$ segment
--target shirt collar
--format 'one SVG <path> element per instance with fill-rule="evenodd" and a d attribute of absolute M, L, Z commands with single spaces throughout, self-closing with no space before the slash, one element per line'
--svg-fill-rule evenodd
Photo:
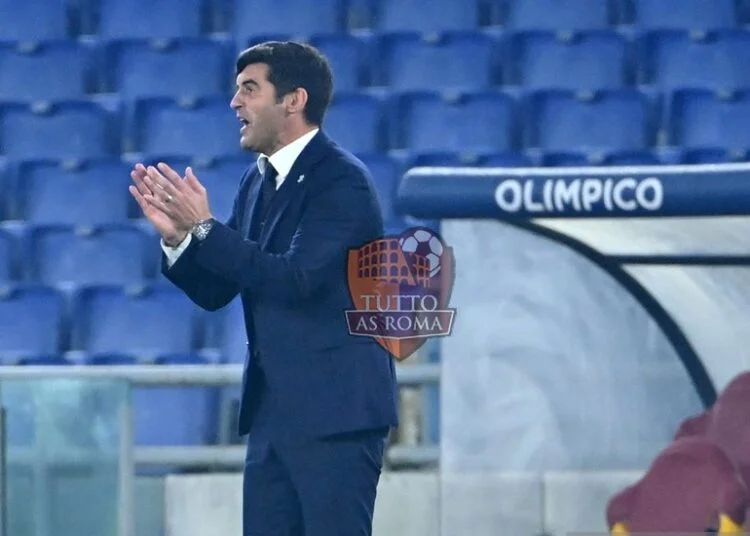
<path fill-rule="evenodd" d="M 261 174 L 265 174 L 266 165 L 269 160 L 277 172 L 279 177 L 286 177 L 297 159 L 307 145 L 318 132 L 318 127 L 300 137 L 277 151 L 270 157 L 264 154 L 259 155 L 256 163 Z"/>

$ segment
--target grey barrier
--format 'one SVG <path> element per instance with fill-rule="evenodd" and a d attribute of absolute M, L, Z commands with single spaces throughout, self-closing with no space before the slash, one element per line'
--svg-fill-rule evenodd
<path fill-rule="evenodd" d="M 57 366 L 0 366 L 0 384 L 12 380 L 65 380 L 94 381 L 109 380 L 125 382 L 131 387 L 148 386 L 221 386 L 240 385 L 243 369 L 242 364 L 218 365 L 166 365 L 93 366 L 79 365 Z M 121 447 L 122 456 L 119 469 L 120 481 L 119 489 L 120 503 L 118 518 L 120 536 L 133 536 L 133 504 L 134 470 L 135 466 L 169 465 L 183 468 L 206 467 L 241 468 L 244 462 L 244 447 L 240 445 L 214 445 L 139 447 L 133 444 L 132 408 L 128 405 L 121 414 Z M 389 447 L 386 457 L 390 463 L 423 465 L 438 462 L 439 447 L 425 444 L 407 445 L 394 444 Z M 440 383 L 440 364 L 427 363 L 415 363 L 396 366 L 398 386 L 414 386 Z M 7 475 L 6 438 L 5 430 L 6 412 L 0 407 L 0 536 L 6 536 L 7 508 L 6 479 Z"/>

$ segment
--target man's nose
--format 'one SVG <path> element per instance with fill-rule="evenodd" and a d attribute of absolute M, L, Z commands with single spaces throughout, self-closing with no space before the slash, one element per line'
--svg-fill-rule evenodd
<path fill-rule="evenodd" d="M 238 95 L 236 93 L 233 97 L 230 102 L 230 107 L 233 109 L 238 109 L 242 106 L 241 105 L 238 99 Z"/>

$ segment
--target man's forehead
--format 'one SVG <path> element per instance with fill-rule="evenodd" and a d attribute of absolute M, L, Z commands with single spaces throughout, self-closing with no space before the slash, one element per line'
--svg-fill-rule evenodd
<path fill-rule="evenodd" d="M 266 79 L 266 76 L 268 67 L 266 64 L 258 63 L 247 65 L 237 76 L 236 81 L 238 85 L 240 85 L 251 80 L 258 82 Z"/>

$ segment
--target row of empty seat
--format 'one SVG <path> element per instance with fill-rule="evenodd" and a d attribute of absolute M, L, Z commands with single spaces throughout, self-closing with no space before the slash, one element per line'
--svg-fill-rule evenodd
<path fill-rule="evenodd" d="M 648 32 L 632 37 L 613 31 L 588 31 L 562 36 L 551 32 L 523 32 L 504 34 L 474 31 L 446 32 L 432 35 L 404 32 L 371 37 L 348 35 L 316 35 L 308 41 L 328 56 L 334 70 L 336 91 L 345 92 L 366 88 L 385 88 L 389 91 L 483 89 L 500 86 L 518 86 L 529 89 L 570 89 L 581 90 L 612 89 L 642 84 L 668 89 L 683 87 L 720 90 L 750 88 L 750 76 L 746 67 L 750 54 L 750 29 L 734 29 L 695 36 L 683 31 Z M 97 94 L 117 93 L 124 100 L 145 97 L 171 97 L 228 96 L 234 83 L 233 64 L 240 47 L 235 41 L 207 38 L 184 38 L 172 40 L 136 40 L 105 42 L 54 41 L 38 43 L 0 43 L 0 100 L 59 100 Z M 561 72 L 555 66 L 567 65 Z"/>
<path fill-rule="evenodd" d="M 142 214 L 127 189 L 131 182 L 129 175 L 132 164 L 115 157 L 110 158 L 63 161 L 23 161 L 14 165 L 0 166 L 0 223 L 0 241 L 26 241 L 32 233 L 64 229 L 67 236 L 78 236 L 83 240 L 94 240 L 105 227 L 96 227 L 112 223 L 131 223 L 134 232 L 144 233 L 149 243 L 157 239 L 152 228 L 140 219 Z M 396 198 L 399 179 L 409 168 L 422 166 L 483 167 L 564 167 L 630 165 L 663 165 L 742 162 L 750 160 L 750 148 L 746 147 L 730 150 L 718 147 L 707 147 L 693 150 L 674 147 L 650 150 L 540 152 L 536 151 L 502 152 L 480 155 L 456 152 L 427 152 L 415 155 L 357 154 L 370 171 L 382 207 L 387 230 L 396 233 L 406 225 L 398 209 Z M 212 211 L 218 219 L 225 221 L 230 215 L 241 176 L 247 167 L 255 164 L 252 157 L 228 157 L 202 161 L 177 157 L 147 158 L 146 165 L 164 161 L 182 174 L 189 164 L 208 190 Z M 0 255 L 0 266 L 5 266 L 4 257 Z"/>
<path fill-rule="evenodd" d="M 16 243 L 11 249 L 28 250 L 26 243 L 56 234 L 81 241 L 81 247 L 87 248 L 115 227 L 104 224 L 131 224 L 120 228 L 144 236 L 151 249 L 146 255 L 158 254 L 154 229 L 143 221 L 141 211 L 128 191 L 131 181 L 129 174 L 133 164 L 118 157 L 64 161 L 50 160 L 31 160 L 0 164 L 0 244 Z M 406 224 L 396 202 L 399 179 L 409 168 L 422 166 L 483 167 L 538 167 L 689 164 L 735 162 L 750 160 L 750 147 L 738 147 L 736 151 L 718 147 L 691 149 L 672 147 L 651 150 L 577 151 L 542 152 L 533 150 L 490 153 L 484 155 L 446 151 L 425 152 L 418 154 L 357 154 L 370 171 L 377 194 L 380 200 L 388 232 L 399 232 Z M 212 213 L 223 222 L 230 216 L 241 177 L 248 166 L 256 165 L 253 157 L 249 155 L 204 160 L 181 157 L 150 157 L 144 161 L 148 165 L 163 161 L 182 174 L 190 165 L 207 189 Z M 0 254 L 0 280 L 20 271 L 5 271 L 8 265 L 5 254 Z"/>
<path fill-rule="evenodd" d="M 150 362 L 175 354 L 202 353 L 203 358 L 215 362 L 243 362 L 247 347 L 240 299 L 236 299 L 227 307 L 217 312 L 207 312 L 198 308 L 178 289 L 165 281 L 144 285 L 101 285 L 81 286 L 64 289 L 55 286 L 24 284 L 3 286 L 0 290 L 0 359 L 4 365 L 31 359 L 54 360 L 63 357 L 74 362 L 87 363 L 112 355 L 130 355 L 140 362 Z"/>
<path fill-rule="evenodd" d="M 358 154 L 404 149 L 416 152 L 445 151 L 496 153 L 525 147 L 552 151 L 645 149 L 659 145 L 678 145 L 689 148 L 718 147 L 733 149 L 748 146 L 747 124 L 750 119 L 750 90 L 725 95 L 703 90 L 685 90 L 663 93 L 632 89 L 579 93 L 565 90 L 518 93 L 496 90 L 446 94 L 435 92 L 406 92 L 383 98 L 365 93 L 337 94 L 323 125 L 334 140 L 344 143 L 347 149 Z M 0 105 L 0 155 L 18 159 L 96 157 L 131 152 L 194 157 L 239 155 L 239 121 L 225 98 L 206 98 L 184 102 L 166 98 L 140 99 L 132 107 L 88 101 L 63 101 L 39 108 L 21 104 Z"/>
<path fill-rule="evenodd" d="M 130 218 L 138 218 L 143 215 L 127 189 L 132 182 L 129 174 L 135 162 L 116 157 L 106 158 L 62 160 L 11 161 L 0 167 L 0 220 L 23 220 L 34 223 L 57 224 L 98 224 L 112 222 L 122 222 Z M 224 220 L 229 217 L 241 178 L 248 167 L 256 163 L 252 156 L 245 155 L 204 161 L 175 156 L 151 157 L 144 160 L 144 164 L 149 165 L 164 161 L 184 177 L 186 167 L 191 166 L 209 192 L 211 206 L 217 218 Z"/>
<path fill-rule="evenodd" d="M 190 3 L 188 10 L 183 0 L 60 0 L 28 2 L 20 5 L 12 0 L 1 0 L 0 5 L 0 20 L 14 19 L 14 24 L 0 26 L 0 40 L 28 40 L 71 37 L 79 35 L 94 34 L 112 37 L 166 37 L 189 36 L 220 32 L 231 33 L 242 39 L 283 32 L 298 34 L 345 32 L 362 28 L 373 28 L 386 31 L 401 30 L 437 31 L 451 29 L 468 29 L 483 26 L 502 26 L 519 29 L 552 29 L 575 30 L 630 25 L 640 28 L 710 29 L 736 26 L 750 21 L 750 11 L 747 0 L 682 0 L 678 4 L 661 0 L 467 0 L 463 2 L 443 0 L 284 0 L 202 0 Z"/>
<path fill-rule="evenodd" d="M 158 237 L 144 225 L 132 224 L 106 224 L 93 227 L 77 227 L 46 225 L 32 226 L 24 225 L 14 233 L 0 231 L 0 282 L 23 281 L 53 284 L 139 284 L 157 277 L 160 262 Z"/>
<path fill-rule="evenodd" d="M 24 239 L 31 224 L 60 224 L 97 225 L 107 223 L 123 223 L 143 217 L 128 190 L 131 180 L 129 174 L 134 162 L 115 157 L 109 158 L 70 160 L 11 161 L 4 166 L 0 165 L 0 219 L 9 222 L 3 227 L 17 238 Z M 146 165 L 164 161 L 182 175 L 189 165 L 207 189 L 212 213 L 223 222 L 230 216 L 241 177 L 249 166 L 255 165 L 254 154 L 203 160 L 171 156 L 157 157 L 153 155 L 143 160 Z M 394 206 L 399 177 L 417 160 L 392 157 L 384 154 L 360 154 L 359 156 L 368 167 L 373 177 L 373 182 L 382 205 L 387 227 L 394 232 L 404 225 Z M 140 230 L 152 235 L 153 229 L 141 221 L 134 221 Z M 77 234 L 95 239 L 96 234 L 85 228 L 78 230 Z"/>

